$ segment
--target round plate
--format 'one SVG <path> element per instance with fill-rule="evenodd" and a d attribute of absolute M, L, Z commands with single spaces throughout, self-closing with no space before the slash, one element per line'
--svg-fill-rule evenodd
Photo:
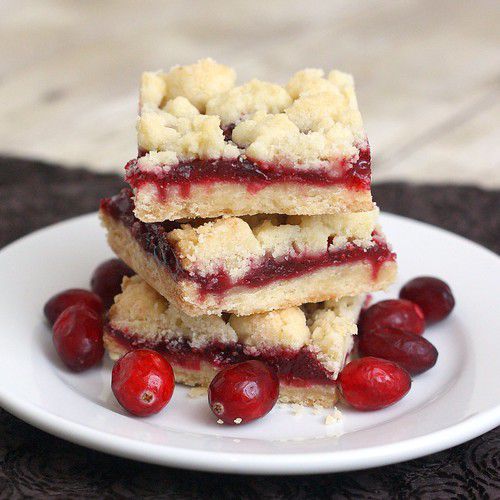
<path fill-rule="evenodd" d="M 0 405 L 29 423 L 65 439 L 106 452 L 140 460 L 179 467 L 209 471 L 272 474 L 313 473 L 351 470 L 383 465 L 414 458 L 458 444 L 481 434 L 500 424 L 500 386 L 497 382 L 500 353 L 499 319 L 497 299 L 500 276 L 500 259 L 485 249 L 460 237 L 422 223 L 388 214 L 382 215 L 382 224 L 399 255 L 400 279 L 387 295 L 395 297 L 402 283 L 417 275 L 436 275 L 447 281 L 454 291 L 457 305 L 453 314 L 445 321 L 428 329 L 425 336 L 438 347 L 440 356 L 434 369 L 415 378 L 410 393 L 399 403 L 382 411 L 361 413 L 342 407 L 341 422 L 325 425 L 328 410 L 316 411 L 278 405 L 266 418 L 245 426 L 218 426 L 203 397 L 191 398 L 188 389 L 178 386 L 168 407 L 155 416 L 143 419 L 128 416 L 115 401 L 110 388 L 110 362 L 107 358 L 101 366 L 80 374 L 69 373 L 59 361 L 52 346 L 50 333 L 42 314 L 43 304 L 53 294 L 69 287 L 88 287 L 90 274 L 96 265 L 111 255 L 96 215 L 92 214 L 64 222 L 32 234 L 6 247 L 0 254 L 0 322 L 2 329 L 0 340 Z"/>

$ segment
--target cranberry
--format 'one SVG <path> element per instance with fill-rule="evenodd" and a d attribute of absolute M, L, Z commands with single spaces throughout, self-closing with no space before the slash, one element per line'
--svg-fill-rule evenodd
<path fill-rule="evenodd" d="M 95 270 L 91 279 L 91 290 L 100 296 L 106 308 L 109 308 L 113 303 L 115 296 L 121 292 L 121 284 L 124 276 L 131 276 L 135 274 L 133 270 L 122 261 L 119 259 L 110 259 L 100 264 Z"/>
<path fill-rule="evenodd" d="M 211 382 L 208 392 L 208 399 L 210 407 L 215 415 L 223 422 L 227 424 L 235 424 L 246 423 L 261 417 L 268 413 L 274 407 L 279 395 L 279 380 L 275 372 L 265 364 L 256 360 L 250 360 L 227 367 L 219 372 Z"/>
<path fill-rule="evenodd" d="M 59 316 L 67 307 L 78 304 L 83 304 L 94 310 L 97 314 L 101 315 L 103 311 L 103 305 L 99 296 L 87 290 L 81 289 L 69 289 L 52 296 L 44 307 L 44 313 L 49 323 L 53 325 Z"/>
<path fill-rule="evenodd" d="M 101 316 L 97 314 L 94 310 L 83 304 L 76 304 L 65 309 L 59 316 L 53 326 L 53 342 L 60 357 L 67 366 L 74 371 L 82 371 L 94 365 L 101 360 L 104 352 L 103 343 L 103 329 Z"/>
<path fill-rule="evenodd" d="M 174 390 L 175 382 L 174 374 L 171 366 L 165 358 L 153 350 L 145 349 L 137 349 L 129 352 L 116 362 L 112 371 L 112 390 L 119 403 L 129 412 L 137 416 L 146 416 L 157 413 L 170 401 Z"/>
<path fill-rule="evenodd" d="M 374 357 L 366 357 L 354 360 L 347 364 L 341 372 L 338 379 L 340 391 L 345 401 L 358 410 L 367 411 L 381 409 L 397 402 L 407 394 L 411 386 L 411 376 L 402 368 L 393 362 Z"/>
<path fill-rule="evenodd" d="M 425 317 L 426 323 L 430 324 L 441 321 L 449 315 L 455 306 L 455 300 L 449 286 L 443 281 L 437 278 L 431 277 L 418 277 L 406 283 L 400 292 L 400 297 L 411 301 L 419 305 L 423 312 Z"/>
<path fill-rule="evenodd" d="M 358 346 L 360 353 L 364 356 L 373 356 L 392 361 L 398 364 L 406 370 L 413 376 L 426 371 L 434 366 L 437 360 L 438 352 L 434 345 L 421 336 L 393 328 L 387 327 L 383 327 L 361 337 Z"/>
<path fill-rule="evenodd" d="M 359 325 L 360 333 L 364 334 L 381 327 L 391 327 L 417 334 L 422 334 L 425 328 L 425 321 L 423 313 L 419 306 L 407 300 L 395 299 L 381 301 L 375 304 L 362 313 Z"/>

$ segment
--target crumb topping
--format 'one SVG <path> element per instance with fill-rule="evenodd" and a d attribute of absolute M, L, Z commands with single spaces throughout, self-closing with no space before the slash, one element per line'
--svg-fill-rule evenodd
<path fill-rule="evenodd" d="M 365 295 L 361 296 L 344 297 L 340 300 L 329 300 L 325 302 L 325 307 L 334 311 L 337 316 L 343 317 L 352 322 L 357 322 L 360 310 L 364 304 Z"/>
<path fill-rule="evenodd" d="M 138 160 L 140 167 L 147 170 L 158 166 L 156 155 L 164 154 L 162 159 L 167 167 L 184 160 L 191 160 L 195 158 L 210 159 L 225 157 L 237 157 L 238 149 L 235 145 L 226 142 L 220 124 L 220 118 L 212 115 L 203 115 L 184 98 L 180 97 L 166 104 L 170 111 L 145 109 L 138 122 L 138 134 L 140 146 L 146 150 L 159 150 Z"/>
<path fill-rule="evenodd" d="M 147 72 L 142 75 L 140 95 L 140 114 L 137 127 L 139 147 L 149 153 L 139 161 L 139 168 L 166 168 L 179 162 L 195 159 L 233 158 L 242 155 L 254 160 L 301 168 L 333 167 L 342 158 L 356 158 L 360 150 L 366 143 L 361 116 L 359 112 L 352 77 L 339 71 L 331 71 L 326 78 L 320 69 L 306 69 L 295 74 L 285 86 L 254 79 L 240 86 L 235 86 L 236 76 L 235 71 L 210 59 L 203 59 L 192 65 L 174 67 L 168 72 Z M 224 141 L 223 130 L 234 126 L 230 139 Z M 167 156 L 153 156 L 159 152 L 168 152 Z"/>
<path fill-rule="evenodd" d="M 346 353 L 349 353 L 353 345 L 353 337 L 357 332 L 357 325 L 346 318 L 336 315 L 335 311 L 327 309 L 321 309 L 314 312 L 310 328 L 312 333 L 311 338 L 311 344 L 317 351 L 319 359 L 328 370 L 338 375 L 344 364 Z"/>
<path fill-rule="evenodd" d="M 172 305 L 144 281 L 137 276 L 125 277 L 122 283 L 122 293 L 115 297 L 115 301 L 109 312 L 109 319 L 114 328 L 124 331 L 139 332 L 147 331 L 148 340 L 156 342 L 166 338 L 173 338 L 181 336 L 191 341 L 193 347 L 203 345 L 212 340 L 218 340 L 225 343 L 237 342 L 237 336 L 233 329 L 222 318 L 215 316 L 190 317 Z M 202 336 L 197 332 L 203 332 Z"/>
<path fill-rule="evenodd" d="M 234 70 L 224 65 L 218 64 L 210 58 L 200 60 L 195 64 L 183 66 L 174 66 L 168 73 L 156 72 L 147 72 L 142 75 L 140 97 L 142 106 L 150 106 L 161 107 L 170 100 L 180 96 L 187 98 L 200 112 L 204 112 L 207 102 L 213 97 L 232 88 L 236 80 L 236 74 Z"/>
<path fill-rule="evenodd" d="M 316 353 L 320 362 L 336 377 L 343 365 L 344 361 L 352 346 L 352 336 L 357 333 L 356 321 L 364 300 L 364 295 L 354 299 L 344 298 L 334 302 L 310 305 L 314 307 L 297 307 L 248 316 L 239 317 L 232 315 L 225 319 L 217 316 L 204 316 L 192 318 L 179 311 L 138 276 L 125 277 L 122 283 L 122 293 L 115 297 L 115 302 L 109 312 L 109 324 L 114 328 L 155 343 L 170 339 L 181 338 L 188 340 L 192 347 L 199 348 L 210 342 L 216 341 L 226 344 L 239 342 L 251 349 L 259 350 L 278 347 L 296 350 L 306 347 Z M 343 316 L 348 311 L 347 317 Z"/>
<path fill-rule="evenodd" d="M 280 113 L 292 104 L 292 99 L 286 90 L 279 85 L 254 79 L 249 82 L 241 86 L 235 87 L 227 92 L 219 94 L 208 101 L 206 110 L 207 114 L 220 116 L 222 125 L 227 126 L 238 123 L 247 117 L 258 111 L 273 114 Z"/>
<path fill-rule="evenodd" d="M 263 345 L 274 346 L 272 347 L 285 345 L 295 349 L 299 349 L 305 345 L 309 341 L 311 334 L 306 322 L 306 318 L 304 313 L 299 307 L 293 307 L 287 309 L 252 315 L 244 317 L 232 316 L 229 322 L 232 327 L 238 336 L 239 340 L 249 346 L 258 347 Z"/>
<path fill-rule="evenodd" d="M 333 412 L 325 417 L 325 425 L 330 425 L 341 422 L 342 420 L 342 415 L 341 411 L 336 408 L 338 407 L 334 407 Z"/>
<path fill-rule="evenodd" d="M 167 238 L 176 250 L 179 259 L 184 269 L 203 275 L 214 274 L 223 266 L 233 280 L 246 274 L 254 263 L 267 255 L 277 258 L 287 255 L 315 254 L 340 249 L 351 243 L 366 249 L 374 244 L 372 237 L 379 214 L 378 208 L 374 206 L 373 210 L 366 212 L 344 213 L 316 216 L 290 216 L 280 215 L 218 218 L 197 226 L 187 223 L 167 234 Z"/>

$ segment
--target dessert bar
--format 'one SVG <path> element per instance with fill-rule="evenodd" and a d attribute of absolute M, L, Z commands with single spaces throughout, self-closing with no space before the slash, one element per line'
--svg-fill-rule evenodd
<path fill-rule="evenodd" d="M 160 295 L 137 275 L 123 280 L 122 293 L 117 296 L 109 312 L 104 338 L 105 345 L 111 357 L 117 359 L 130 350 L 141 348 L 154 349 L 166 357 L 174 369 L 176 381 L 189 385 L 208 386 L 217 371 L 228 365 L 251 359 L 261 360 L 274 367 L 280 379 L 280 401 L 312 405 L 333 406 L 337 400 L 336 378 L 353 346 L 353 335 L 357 333 L 356 322 L 365 296 L 353 297 L 243 317 L 233 315 L 192 317 L 186 315 Z"/>
<path fill-rule="evenodd" d="M 226 312 L 245 315 L 368 292 L 385 288 L 394 281 L 396 273 L 395 256 L 377 227 L 378 208 L 372 206 L 371 211 L 318 216 L 293 216 L 279 215 L 218 218 L 213 220 L 167 221 L 160 223 L 144 223 L 135 217 L 132 193 L 125 189 L 115 196 L 101 202 L 100 214 L 108 233 L 109 244 L 118 256 L 162 295 L 187 314 L 194 316 Z"/>
<path fill-rule="evenodd" d="M 192 65 L 172 68 L 168 73 L 148 72 L 142 76 L 138 125 L 139 157 L 126 165 L 126 179 L 135 192 L 136 216 L 144 222 L 158 222 L 183 218 L 211 217 L 265 213 L 312 215 L 370 210 L 372 204 L 370 187 L 371 167 L 369 146 L 358 107 L 352 76 L 338 71 L 331 71 L 326 77 L 320 69 L 307 69 L 294 74 L 285 86 L 254 79 L 239 86 L 235 85 L 235 71 L 208 58 Z"/>

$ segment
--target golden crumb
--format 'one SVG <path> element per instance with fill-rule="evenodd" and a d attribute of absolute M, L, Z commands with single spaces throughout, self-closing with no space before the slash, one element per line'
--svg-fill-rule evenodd
<path fill-rule="evenodd" d="M 205 387 L 192 387 L 188 392 L 188 396 L 191 398 L 198 398 L 203 397 L 207 395 L 207 388 Z"/>
<path fill-rule="evenodd" d="M 330 425 L 341 422 L 342 418 L 342 413 L 336 407 L 333 409 L 333 413 L 328 414 L 325 418 L 325 425 Z"/>

